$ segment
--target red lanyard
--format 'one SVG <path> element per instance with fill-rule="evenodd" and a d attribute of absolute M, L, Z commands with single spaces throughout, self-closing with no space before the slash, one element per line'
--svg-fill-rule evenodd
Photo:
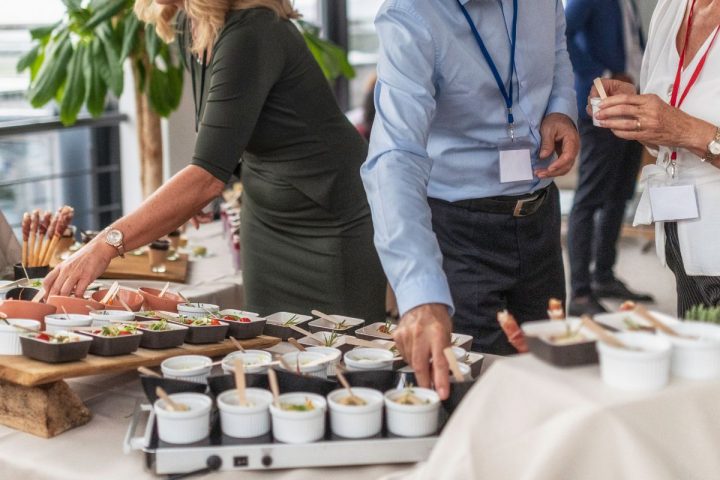
<path fill-rule="evenodd" d="M 690 79 L 687 85 L 683 91 L 678 102 L 678 97 L 685 58 L 692 27 L 694 10 L 696 0 L 693 0 L 691 6 L 688 18 L 688 23 L 683 48 L 680 55 L 679 64 L 677 69 L 674 83 L 672 88 L 671 101 L 671 106 L 678 108 L 682 105 L 687 95 L 696 82 L 705 64 L 708 55 L 720 31 L 720 27 L 716 27 L 715 31 L 708 47 L 701 58 Z M 675 162 L 677 158 L 677 150 L 673 150 L 671 156 L 672 161 Z"/>

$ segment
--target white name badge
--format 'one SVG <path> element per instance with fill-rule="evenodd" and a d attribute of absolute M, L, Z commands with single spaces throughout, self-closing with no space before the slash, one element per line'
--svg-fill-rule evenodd
<path fill-rule="evenodd" d="M 534 177 L 530 152 L 532 144 L 529 139 L 519 138 L 513 140 L 507 139 L 501 139 L 498 144 L 499 159 L 500 183 L 523 182 L 532 181 Z"/>
<path fill-rule="evenodd" d="M 657 186 L 649 188 L 649 192 L 653 221 L 657 222 L 662 221 L 671 221 L 695 219 L 699 217 L 699 213 L 696 194 L 694 185 L 671 185 L 669 186 Z"/>

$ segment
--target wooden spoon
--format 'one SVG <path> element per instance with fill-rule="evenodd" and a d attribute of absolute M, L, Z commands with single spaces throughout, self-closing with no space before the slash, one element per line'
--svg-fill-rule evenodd
<path fill-rule="evenodd" d="M 31 300 L 31 302 L 36 303 L 40 302 L 44 297 L 46 293 L 44 289 L 42 288 L 40 288 L 38 292 Z"/>
<path fill-rule="evenodd" d="M 639 349 L 627 345 L 615 336 L 600 326 L 588 315 L 582 315 L 581 320 L 583 325 L 598 336 L 603 342 L 615 347 L 630 350 L 637 350 Z"/>
<path fill-rule="evenodd" d="M 329 322 L 337 326 L 341 324 L 343 322 L 336 320 L 338 319 L 333 318 L 333 316 L 329 315 L 317 310 L 311 310 L 311 313 L 316 316 Z"/>
<path fill-rule="evenodd" d="M 170 285 L 170 282 L 167 282 L 157 297 L 162 298 L 168 289 Z"/>
<path fill-rule="evenodd" d="M 248 404 L 246 394 L 246 381 L 245 376 L 244 363 L 241 358 L 237 358 L 234 363 L 234 374 L 236 385 L 236 389 L 238 400 L 240 406 L 247 406 Z"/>
<path fill-rule="evenodd" d="M 119 284 L 116 280 L 110 287 L 106 293 L 100 301 L 100 303 L 105 304 L 107 304 L 114 295 L 115 290 L 119 288 Z"/>
<path fill-rule="evenodd" d="M 451 371 L 456 382 L 462 382 L 465 380 L 463 375 L 460 369 L 456 358 L 453 352 L 452 347 L 448 347 L 443 350 L 443 353 L 448 362 Z"/>
<path fill-rule="evenodd" d="M 174 411 L 187 411 L 190 409 L 187 405 L 173 401 L 168 395 L 163 388 L 158 386 L 156 388 L 156 392 L 157 396 L 161 398 L 165 402 L 167 407 L 170 407 L 169 410 Z"/>
<path fill-rule="evenodd" d="M 132 309 L 123 301 L 121 297 L 118 296 L 117 299 L 123 308 L 129 312 L 133 313 L 132 312 Z"/>
<path fill-rule="evenodd" d="M 161 375 L 154 371 L 146 367 L 142 366 L 141 366 L 137 368 L 138 372 L 144 375 L 159 378 L 163 378 L 162 375 Z"/>
<path fill-rule="evenodd" d="M 604 88 L 604 86 L 600 78 L 598 77 L 599 78 L 595 78 L 593 82 L 596 88 L 601 99 L 605 99 L 607 98 L 607 94 Z"/>
<path fill-rule="evenodd" d="M 381 344 L 351 336 L 349 336 L 345 339 L 345 343 L 356 346 L 364 347 L 369 348 L 377 348 L 391 350 L 395 346 L 395 342 L 391 342 L 386 344 Z"/>
<path fill-rule="evenodd" d="M 339 369 L 335 371 L 338 380 L 341 384 L 348 392 L 349 396 L 348 398 L 353 405 L 358 406 L 366 405 L 366 401 L 360 397 L 357 396 L 353 393 L 350 385 L 343 373 Z"/>
<path fill-rule="evenodd" d="M 231 341 L 237 350 L 244 353 L 246 351 L 245 350 L 238 340 L 234 337 L 229 337 Z"/>
<path fill-rule="evenodd" d="M 295 325 L 289 325 L 288 327 L 293 330 L 305 336 L 312 337 L 312 333 L 302 328 Z"/>
<path fill-rule="evenodd" d="M 276 407 L 280 408 L 279 399 L 279 387 L 277 377 L 275 371 L 270 367 L 267 372 L 268 376 L 269 384 L 271 391 L 273 395 L 273 403 Z"/>
<path fill-rule="evenodd" d="M 291 336 L 288 340 L 288 344 L 289 343 L 293 346 L 300 351 L 306 351 L 306 349 L 303 345 L 298 342 L 298 340 L 292 337 Z"/>
<path fill-rule="evenodd" d="M 681 338 L 696 339 L 697 337 L 690 336 L 681 334 L 676 331 L 659 320 L 652 314 L 642 305 L 636 305 L 634 312 L 641 316 L 645 319 L 655 328 L 659 330 L 668 335 Z"/>

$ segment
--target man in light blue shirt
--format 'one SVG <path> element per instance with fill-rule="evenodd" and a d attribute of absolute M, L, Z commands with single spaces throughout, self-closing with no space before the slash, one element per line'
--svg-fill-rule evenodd
<path fill-rule="evenodd" d="M 548 296 L 565 297 L 560 241 L 558 193 L 551 179 L 570 171 L 580 146 L 575 125 L 577 110 L 572 69 L 566 49 L 564 12 L 561 0 L 389 0 L 381 7 L 375 22 L 380 40 L 380 52 L 375 100 L 377 112 L 371 138 L 369 156 L 361 171 L 373 214 L 375 241 L 387 276 L 396 293 L 402 319 L 394 337 L 401 352 L 415 370 L 420 385 L 430 385 L 430 358 L 432 362 L 432 379 L 441 396 L 448 395 L 447 364 L 441 352 L 449 343 L 453 314 L 456 330 L 476 337 L 474 348 L 494 353 L 512 353 L 495 319 L 497 311 L 507 307 L 520 321 L 543 318 Z M 511 76 L 513 29 L 516 33 L 514 70 Z M 501 183 L 501 175 L 507 180 L 529 175 L 526 180 Z M 511 143 L 509 121 L 513 119 Z"/>

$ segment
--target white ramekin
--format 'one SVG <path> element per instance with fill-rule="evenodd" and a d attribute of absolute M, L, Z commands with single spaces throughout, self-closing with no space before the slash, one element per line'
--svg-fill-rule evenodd
<path fill-rule="evenodd" d="M 592 122 L 594 126 L 599 127 L 602 125 L 599 122 L 595 117 L 598 112 L 599 112 L 601 99 L 600 97 L 594 97 L 590 98 L 590 103 L 592 111 Z"/>
<path fill-rule="evenodd" d="M 321 346 L 315 346 L 311 347 L 306 347 L 306 351 L 313 353 L 317 353 L 322 355 L 328 358 L 327 369 L 326 376 L 335 376 L 336 372 L 336 368 L 340 361 L 342 356 L 342 352 L 337 348 Z"/>
<path fill-rule="evenodd" d="M 165 408 L 165 402 L 159 398 L 154 404 L 154 410 L 157 420 L 159 437 L 162 441 L 175 444 L 187 444 L 199 441 L 207 437 L 210 431 L 210 416 L 212 404 L 212 399 L 207 395 L 196 393 L 180 393 L 168 395 L 174 402 L 184 404 L 190 407 L 190 411 L 170 411 Z"/>
<path fill-rule="evenodd" d="M 192 318 L 196 318 L 208 316 L 209 313 L 218 314 L 221 308 L 218 305 L 202 303 L 181 303 L 177 305 L 177 312 L 181 315 Z"/>
<path fill-rule="evenodd" d="M 372 437 L 380 433 L 382 428 L 383 410 L 383 394 L 379 391 L 367 388 L 356 387 L 351 389 L 354 395 L 365 400 L 366 404 L 357 406 L 345 405 L 337 402 L 350 394 L 344 389 L 334 390 L 327 397 L 330 413 L 330 423 L 332 432 L 342 437 L 355 439 Z"/>
<path fill-rule="evenodd" d="M 267 373 L 268 365 L 273 361 L 272 356 L 273 355 L 268 352 L 260 350 L 247 350 L 244 352 L 236 351 L 225 356 L 222 362 L 222 369 L 225 374 L 234 373 L 234 362 L 237 358 L 241 358 L 244 363 L 244 369 L 246 373 Z"/>
<path fill-rule="evenodd" d="M 112 323 L 123 323 L 132 322 L 135 318 L 135 313 L 121 310 L 94 310 L 89 312 L 89 316 L 92 318 L 92 327 L 101 327 L 106 326 Z"/>
<path fill-rule="evenodd" d="M 70 314 L 66 315 L 63 313 L 61 314 L 54 314 L 45 316 L 46 331 L 53 333 L 66 330 L 70 330 L 74 328 L 90 327 L 93 321 L 92 317 L 90 315 L 78 314 Z"/>
<path fill-rule="evenodd" d="M 385 404 L 387 415 L 387 427 L 390 432 L 396 435 L 406 437 L 420 437 L 434 434 L 437 430 L 439 417 L 440 399 L 435 391 L 423 388 L 412 387 L 413 394 L 422 399 L 429 400 L 429 403 L 420 405 L 403 405 L 396 403 L 394 399 L 404 394 L 404 390 L 393 389 L 385 393 Z"/>
<path fill-rule="evenodd" d="M 299 392 L 279 395 L 279 403 L 303 404 L 308 398 L 316 408 L 305 412 L 284 410 L 273 404 L 269 405 L 272 418 L 273 435 L 276 440 L 286 443 L 309 443 L 322 439 L 325 433 L 325 421 L 327 406 L 325 399 L 317 394 Z"/>
<path fill-rule="evenodd" d="M 209 375 L 212 369 L 212 359 L 206 356 L 196 355 L 181 355 L 164 360 L 161 364 L 161 370 L 164 377 L 198 383 L 206 383 Z"/>
<path fill-rule="evenodd" d="M 671 344 L 669 340 L 649 333 L 631 332 L 615 333 L 621 341 L 630 347 L 635 347 L 641 349 L 636 351 L 610 346 L 601 341 L 596 342 L 599 355 L 601 377 L 606 384 L 623 390 L 648 391 L 660 389 L 668 383 L 671 363 Z"/>
<path fill-rule="evenodd" d="M 217 402 L 220 413 L 221 426 L 223 434 L 236 438 L 251 438 L 263 435 L 270 431 L 270 421 L 269 406 L 273 400 L 272 394 L 266 390 L 255 388 L 247 388 L 246 397 L 251 406 L 240 406 L 238 402 L 237 391 L 233 389 L 225 391 L 217 397 Z"/>
<path fill-rule="evenodd" d="M 0 355 L 22 355 L 22 350 L 20 340 L 20 336 L 26 332 L 0 321 Z M 15 324 L 19 326 L 39 331 L 40 329 L 40 322 L 36 320 L 26 319 L 8 319 L 7 321 L 11 324 Z"/>
<path fill-rule="evenodd" d="M 360 347 L 345 353 L 344 358 L 345 365 L 349 371 L 376 370 L 392 370 L 394 354 L 388 350 L 377 348 L 368 348 Z"/>
<path fill-rule="evenodd" d="M 299 369 L 301 374 L 314 377 L 325 379 L 327 378 L 327 364 L 329 361 L 325 355 L 319 353 L 307 352 L 291 352 L 281 355 L 283 359 L 292 370 L 293 373 L 298 373 L 296 368 L 299 358 L 300 364 Z M 303 362 L 313 362 L 315 365 L 307 366 L 302 366 Z M 325 362 L 319 363 L 321 360 L 325 360 Z"/>
<path fill-rule="evenodd" d="M 679 377 L 691 379 L 711 379 L 720 377 L 720 326 L 708 323 L 686 321 L 671 327 L 680 334 L 698 338 L 694 339 L 672 336 L 659 332 L 660 336 L 664 337 L 672 343 L 672 357 L 671 370 L 673 374 Z"/>

